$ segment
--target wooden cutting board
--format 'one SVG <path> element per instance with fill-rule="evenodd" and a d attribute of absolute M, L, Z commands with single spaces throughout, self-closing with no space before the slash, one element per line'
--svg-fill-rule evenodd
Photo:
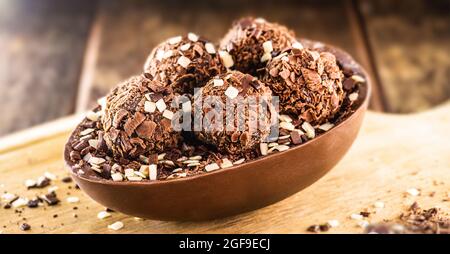
<path fill-rule="evenodd" d="M 340 222 L 339 226 L 331 229 L 329 233 L 359 233 L 364 231 L 355 221 L 349 218 L 351 214 L 368 209 L 376 212 L 367 219 L 374 222 L 395 218 L 416 199 L 423 208 L 441 207 L 444 212 L 450 212 L 450 101 L 443 105 L 430 111 L 409 115 L 392 115 L 368 112 L 358 138 L 346 156 L 330 173 L 308 188 L 282 201 L 259 210 L 224 219 L 197 223 L 187 222 L 166 222 L 138 219 L 115 212 L 108 218 L 100 221 L 96 214 L 104 208 L 89 198 L 80 190 L 73 189 L 74 183 L 63 183 L 59 180 L 52 181 L 52 185 L 59 187 L 57 193 L 62 203 L 52 207 L 22 208 L 20 214 L 13 209 L 0 209 L 0 231 L 7 233 L 20 233 L 19 224 L 25 221 L 31 225 L 31 230 L 26 233 L 304 233 L 309 225 L 324 223 L 335 218 Z M 25 190 L 24 181 L 30 178 L 35 179 L 48 171 L 61 178 L 67 176 L 62 159 L 62 149 L 70 130 L 79 120 L 81 116 L 73 116 L 0 139 L 0 192 L 7 191 L 25 197 L 32 198 L 38 193 L 46 193 L 47 189 L 35 190 Z M 118 231 L 109 230 L 106 226 L 116 221 L 122 221 L 125 227 Z M 415 188 L 421 191 L 419 196 L 412 196 L 405 194 L 406 189 Z M 67 196 L 75 196 L 81 198 L 79 203 L 71 204 L 66 201 Z M 373 204 L 377 201 L 382 201 L 386 206 L 382 209 L 374 209 Z"/>

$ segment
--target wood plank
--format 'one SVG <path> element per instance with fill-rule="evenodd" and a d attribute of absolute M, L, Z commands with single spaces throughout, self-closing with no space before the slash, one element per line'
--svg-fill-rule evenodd
<path fill-rule="evenodd" d="M 391 111 L 401 113 L 414 112 L 426 109 L 443 102 L 450 97 L 450 14 L 450 2 L 446 0 L 434 1 L 405 1 L 366 1 L 360 1 L 360 9 L 367 25 L 368 37 L 374 53 L 374 58 Z"/>
<path fill-rule="evenodd" d="M 334 219 L 339 220 L 341 225 L 328 233 L 359 233 L 363 231 L 348 215 L 358 213 L 366 208 L 373 209 L 374 202 L 381 201 L 385 203 L 385 208 L 377 210 L 369 219 L 372 223 L 395 218 L 413 202 L 418 201 L 423 208 L 440 207 L 443 212 L 450 212 L 450 204 L 448 200 L 450 181 L 450 157 L 446 156 L 450 150 L 450 134 L 449 130 L 450 126 L 450 101 L 441 107 L 424 113 L 401 116 L 369 112 L 366 117 L 359 137 L 346 156 L 330 173 L 308 188 L 276 204 L 254 211 L 224 219 L 202 222 L 165 222 L 149 220 L 141 220 L 116 212 L 109 218 L 100 221 L 95 215 L 104 209 L 86 196 L 82 191 L 73 189 L 73 183 L 67 184 L 57 180 L 52 184 L 60 188 L 56 191 L 62 202 L 58 206 L 20 209 L 22 213 L 15 213 L 14 209 L 0 209 L 0 231 L 7 233 L 24 233 L 17 227 L 25 218 L 32 228 L 25 233 L 213 233 L 305 233 L 308 226 Z M 39 177 L 46 171 L 56 174 L 60 178 L 67 175 L 63 168 L 62 149 L 69 131 L 64 134 L 59 134 L 19 148 L 12 148 L 0 153 L 0 192 L 8 191 L 31 198 L 38 193 L 45 193 L 46 189 L 27 191 L 23 184 L 24 179 Z M 126 225 L 120 232 L 107 229 L 107 225 L 120 220 Z M 408 188 L 420 189 L 421 195 L 414 197 L 403 195 Z M 80 203 L 70 204 L 65 201 L 68 196 L 76 196 L 80 198 Z M 430 196 L 430 192 L 436 192 L 434 196 Z"/>
<path fill-rule="evenodd" d="M 333 44 L 343 48 L 360 60 L 350 29 L 349 21 L 346 14 L 346 8 L 343 2 L 329 1 L 298 1 L 286 0 L 274 2 L 256 0 L 239 2 L 239 8 L 235 7 L 237 2 L 222 0 L 206 3 L 202 1 L 126 1 L 103 1 L 99 6 L 102 17 L 102 25 L 97 63 L 95 71 L 88 104 L 83 102 L 77 107 L 81 112 L 92 106 L 96 99 L 106 94 L 109 89 L 128 77 L 140 73 L 146 57 L 153 47 L 163 40 L 173 36 L 191 31 L 205 36 L 215 41 L 219 40 L 229 28 L 233 20 L 248 15 L 265 17 L 267 20 L 282 23 L 295 30 L 298 36 L 305 37 Z"/>
<path fill-rule="evenodd" d="M 0 55 L 0 104 L 2 117 L 0 128 L 0 135 L 4 134 L 53 119 L 72 113 L 76 96 L 78 80 L 85 43 L 96 6 L 94 1 L 86 2 L 80 1 L 23 0 L 19 1 L 0 1 L 0 47 L 3 51 Z"/>

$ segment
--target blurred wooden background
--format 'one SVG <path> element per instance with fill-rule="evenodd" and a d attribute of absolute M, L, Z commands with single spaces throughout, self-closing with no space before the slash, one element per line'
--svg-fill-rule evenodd
<path fill-rule="evenodd" d="M 375 1 L 362 0 L 326 1 L 264 1 L 260 0 L 242 1 L 219 0 L 213 1 L 139 1 L 97 0 L 89 1 L 49 0 L 0 0 L 0 136 L 5 134 L 66 115 L 88 109 L 96 98 L 102 96 L 115 84 L 131 75 L 139 73 L 147 55 L 156 44 L 166 38 L 191 31 L 217 41 L 226 31 L 234 19 L 247 15 L 261 16 L 286 25 L 295 30 L 298 36 L 318 40 L 337 45 L 348 51 L 367 68 L 375 83 L 371 108 L 380 111 L 403 113 L 421 111 L 450 99 L 450 0 L 425 1 L 389 0 Z"/>

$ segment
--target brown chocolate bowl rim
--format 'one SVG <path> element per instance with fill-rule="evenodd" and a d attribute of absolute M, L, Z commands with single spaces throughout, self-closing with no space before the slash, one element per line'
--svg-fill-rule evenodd
<path fill-rule="evenodd" d="M 364 84 L 365 91 L 365 95 L 364 99 L 358 99 L 360 102 L 356 109 L 349 115 L 329 130 L 306 142 L 292 147 L 287 150 L 278 152 L 250 160 L 237 165 L 230 167 L 186 177 L 167 180 L 143 181 L 114 181 L 111 179 L 100 178 L 96 179 L 75 173 L 73 169 L 74 165 L 70 163 L 69 154 L 70 141 L 79 127 L 79 123 L 71 133 L 65 146 L 63 153 L 66 169 L 68 169 L 71 175 L 89 182 L 105 185 L 125 186 L 136 185 L 134 186 L 149 185 L 174 184 L 179 182 L 194 181 L 202 177 L 206 177 L 218 174 L 224 174 L 238 170 L 245 166 L 245 168 L 261 161 L 269 159 L 276 156 L 281 156 L 285 154 L 294 152 L 304 146 L 310 145 L 315 142 L 328 136 L 333 135 L 333 131 L 339 128 L 344 124 L 348 122 L 357 115 L 357 112 L 366 109 L 371 93 L 371 88 L 372 82 L 370 77 L 362 66 L 352 58 L 353 57 L 341 48 L 317 41 L 312 41 L 305 39 L 310 42 L 319 43 L 328 48 L 332 49 L 351 57 L 349 58 L 357 64 L 358 70 L 364 77 L 366 81 Z"/>

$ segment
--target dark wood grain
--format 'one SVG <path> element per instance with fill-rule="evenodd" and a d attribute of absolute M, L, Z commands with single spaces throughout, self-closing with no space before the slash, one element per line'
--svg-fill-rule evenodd
<path fill-rule="evenodd" d="M 147 55 L 155 45 L 163 40 L 173 36 L 191 31 L 205 36 L 211 40 L 219 40 L 229 28 L 233 20 L 248 15 L 265 17 L 267 20 L 282 23 L 293 29 L 299 37 L 305 37 L 336 45 L 348 51 L 359 60 L 355 43 L 350 31 L 349 21 L 347 17 L 344 2 L 326 1 L 248 1 L 232 2 L 223 0 L 217 1 L 212 1 L 207 4 L 203 1 L 174 1 L 170 0 L 165 2 L 149 1 L 144 2 L 140 1 L 102 1 L 99 7 L 101 30 L 98 58 L 89 93 L 85 95 L 90 97 L 86 105 L 77 105 L 78 109 L 83 110 L 90 107 L 97 98 L 106 94 L 108 90 L 122 80 L 132 75 L 140 73 Z"/>
<path fill-rule="evenodd" d="M 364 18 L 370 44 L 373 51 L 373 59 L 376 64 L 381 82 L 383 86 L 390 111 L 400 113 L 414 112 L 426 109 L 450 99 L 450 1 L 446 0 L 436 1 L 403 1 L 360 1 L 360 9 Z"/>
<path fill-rule="evenodd" d="M 75 1 L 23 0 L 21 1 L 0 1 L 0 8 L 0 98 L 1 114 L 0 135 L 53 119 L 73 112 L 81 63 L 87 35 L 96 6 L 95 1 Z"/>

